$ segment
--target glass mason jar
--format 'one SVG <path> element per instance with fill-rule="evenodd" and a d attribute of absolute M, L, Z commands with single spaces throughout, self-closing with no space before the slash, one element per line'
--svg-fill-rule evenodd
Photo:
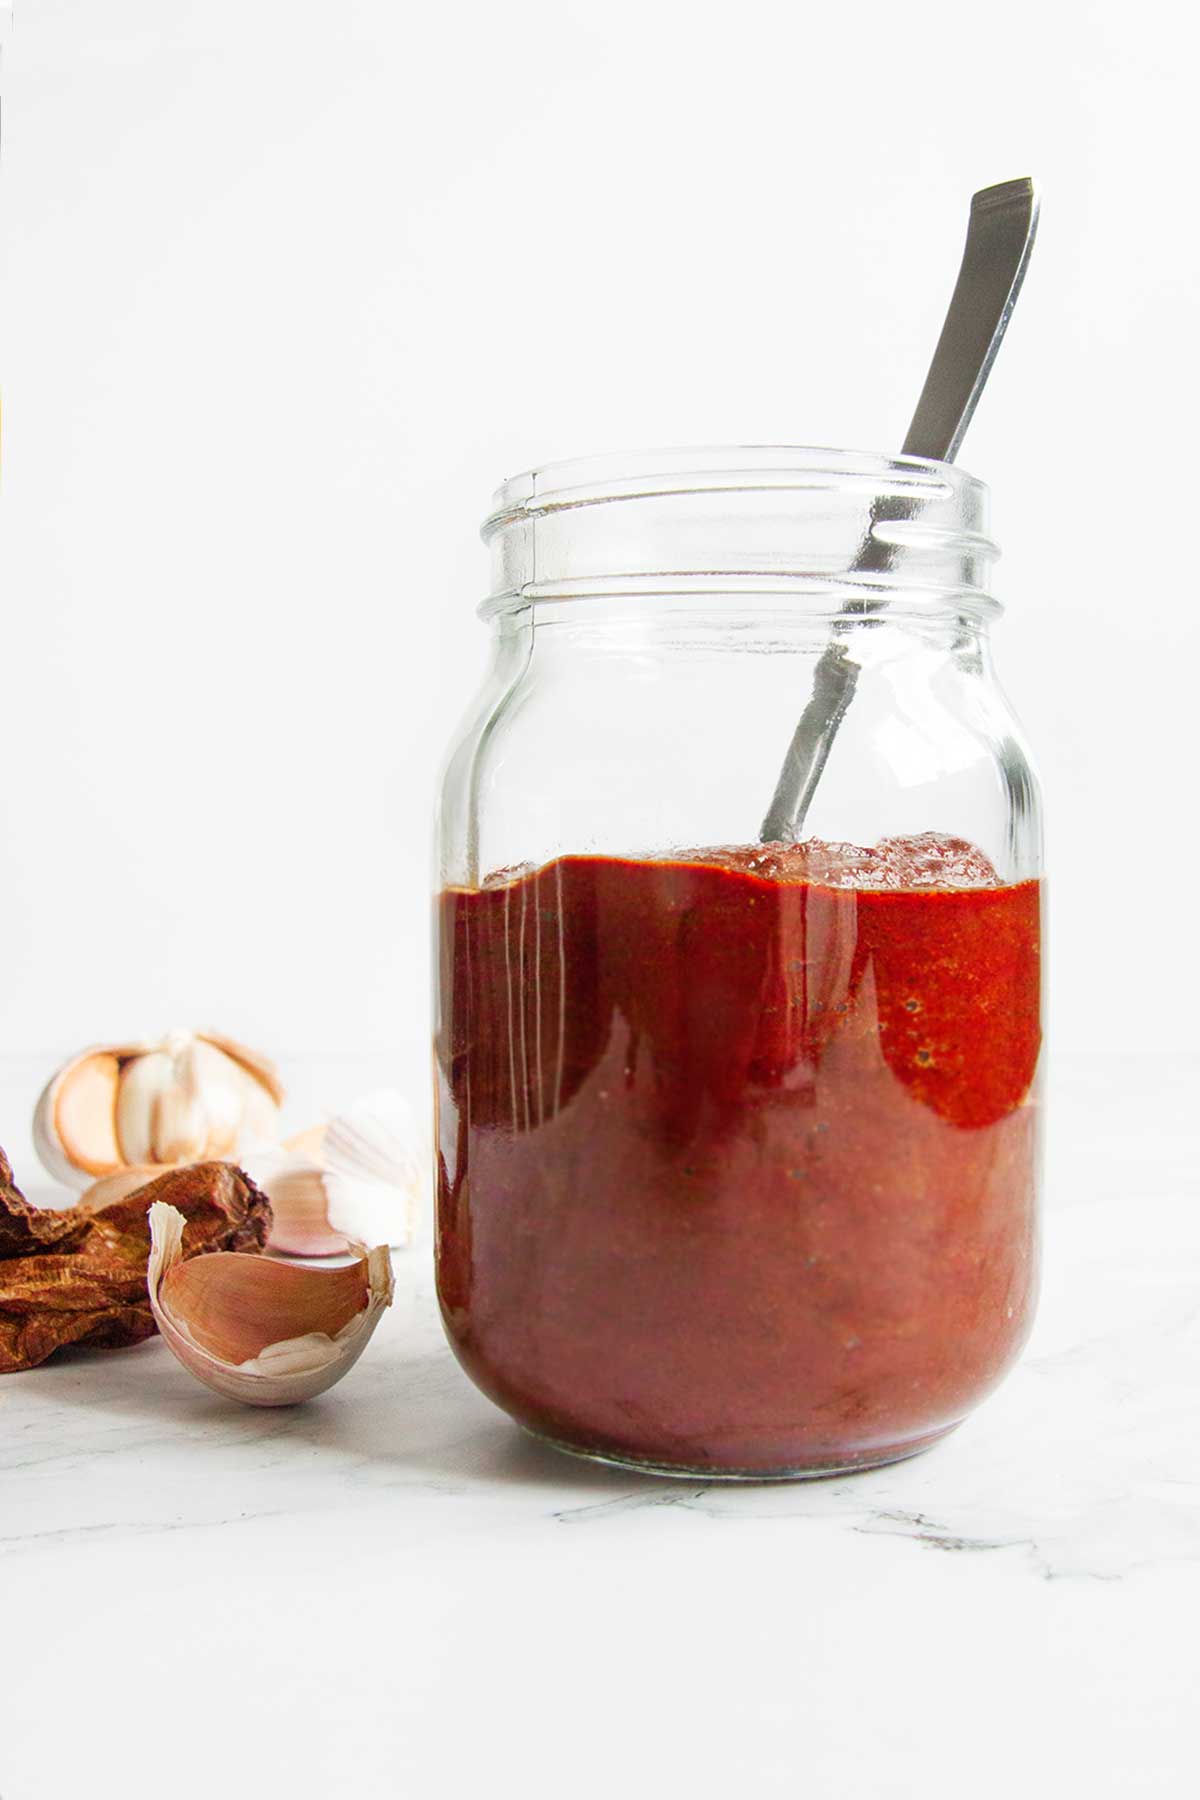
<path fill-rule="evenodd" d="M 483 533 L 492 550 L 493 660 L 481 695 L 449 758 L 440 816 L 436 1031 L 438 1293 L 452 1346 L 477 1385 L 527 1429 L 565 1449 L 639 1467 L 711 1478 L 801 1476 L 876 1465 L 919 1451 L 959 1424 L 1010 1367 L 1028 1331 L 1036 1293 L 1037 1075 L 1040 1046 L 1040 829 L 1036 789 L 1015 722 L 991 668 L 986 489 L 958 468 L 922 459 L 808 449 L 739 449 L 577 460 L 516 478 L 501 488 Z M 806 818 L 776 783 L 785 751 L 831 660 L 843 678 Z"/>

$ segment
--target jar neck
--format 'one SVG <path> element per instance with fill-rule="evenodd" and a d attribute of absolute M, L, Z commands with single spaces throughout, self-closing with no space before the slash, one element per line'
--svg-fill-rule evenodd
<path fill-rule="evenodd" d="M 942 602 L 926 608 L 889 603 L 862 614 L 841 610 L 835 592 L 821 598 L 742 594 L 735 597 L 717 592 L 704 594 L 595 594 L 584 605 L 578 595 L 526 599 L 492 611 L 498 653 L 535 661 L 542 669 L 571 656 L 655 659 L 780 655 L 818 656 L 833 640 L 843 646 L 847 655 L 866 669 L 905 656 L 965 658 L 981 667 L 990 654 L 989 611 L 978 601 L 955 607 Z"/>
<path fill-rule="evenodd" d="M 893 616 L 987 617 L 996 610 L 987 588 L 996 548 L 987 536 L 987 489 L 956 467 L 917 458 L 794 449 L 736 449 L 593 459 L 531 472 L 502 487 L 483 533 L 492 550 L 492 590 L 482 609 L 485 615 L 517 608 L 602 601 L 612 605 L 679 603 L 753 614 L 794 611 L 810 620 L 869 616 L 885 609 Z"/>

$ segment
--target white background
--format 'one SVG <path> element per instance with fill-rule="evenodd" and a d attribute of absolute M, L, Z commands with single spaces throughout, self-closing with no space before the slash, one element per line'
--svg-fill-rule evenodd
<path fill-rule="evenodd" d="M 3 201 L 4 407 L 0 1050 L 56 1050 L 167 1024 L 211 1021 L 277 1052 L 323 1047 L 394 1051 L 410 1085 L 425 1083 L 429 824 L 439 756 L 477 680 L 486 635 L 472 615 L 487 573 L 475 530 L 499 477 L 551 456 L 668 442 L 787 441 L 890 447 L 902 436 L 956 271 L 971 189 L 1032 171 L 1046 189 L 1041 236 L 1020 309 L 962 460 L 992 485 L 1000 564 L 998 663 L 1037 753 L 1049 808 L 1054 1036 L 1062 1047 L 1182 1048 L 1194 1040 L 1195 958 L 1175 937 L 1197 867 L 1188 773 L 1195 727 L 1195 62 L 1166 5 L 810 5 L 744 0 L 734 7 L 622 0 L 419 7 L 390 0 L 19 0 L 5 63 Z"/>

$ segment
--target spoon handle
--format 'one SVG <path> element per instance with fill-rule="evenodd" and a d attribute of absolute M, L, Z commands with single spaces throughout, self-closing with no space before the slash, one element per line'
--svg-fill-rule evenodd
<path fill-rule="evenodd" d="M 998 352 L 1026 272 L 1037 229 L 1039 201 L 1034 181 L 1025 178 L 985 189 L 973 195 L 967 238 L 959 274 L 926 380 L 903 445 L 903 454 L 953 462 Z"/>
<path fill-rule="evenodd" d="M 903 445 L 903 454 L 953 462 L 992 367 L 1023 281 L 1037 228 L 1039 201 L 1034 181 L 1024 177 L 974 194 L 963 260 L 945 321 L 918 404 Z M 848 654 L 838 625 L 814 672 L 813 689 L 790 744 L 759 836 L 762 842 L 797 841 L 838 729 L 855 691 L 860 667 Z M 883 496 L 872 509 L 871 523 L 849 573 L 885 572 L 891 565 L 892 549 L 873 534 L 875 524 L 912 516 L 910 502 Z M 880 610 L 887 600 L 865 596 L 849 600 L 840 610 L 846 618 Z"/>

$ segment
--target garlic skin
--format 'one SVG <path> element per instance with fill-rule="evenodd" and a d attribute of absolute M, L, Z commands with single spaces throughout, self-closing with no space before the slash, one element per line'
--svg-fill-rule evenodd
<path fill-rule="evenodd" d="M 379 1190 L 391 1189 L 402 1197 L 402 1211 L 392 1210 L 393 1228 L 398 1233 L 388 1241 L 405 1244 L 412 1240 L 419 1198 L 424 1193 L 432 1193 L 432 1150 L 409 1104 L 397 1090 L 385 1089 L 365 1095 L 329 1121 L 316 1158 L 342 1186 L 345 1206 L 369 1209 L 372 1199 L 382 1204 Z M 359 1229 L 353 1234 L 375 1242 L 371 1232 Z"/>
<path fill-rule="evenodd" d="M 242 1157 L 242 1165 L 250 1177 L 269 1198 L 273 1215 L 268 1248 L 281 1254 L 317 1258 L 345 1253 L 352 1240 L 369 1241 L 369 1236 L 338 1229 L 333 1222 L 334 1201 L 327 1185 L 327 1173 L 319 1164 L 303 1154 L 283 1148 L 267 1148 Z"/>
<path fill-rule="evenodd" d="M 243 1141 L 277 1139 L 283 1090 L 273 1066 L 263 1056 L 211 1031 L 174 1030 L 161 1040 L 90 1048 L 69 1060 L 49 1081 L 36 1108 L 33 1137 L 40 1160 L 53 1178 L 76 1190 L 130 1167 L 164 1168 L 194 1161 L 234 1158 Z"/>
<path fill-rule="evenodd" d="M 179 1361 L 210 1389 L 247 1405 L 288 1406 L 312 1398 L 335 1384 L 358 1359 L 395 1291 L 388 1248 L 360 1249 L 356 1262 L 335 1268 L 315 1269 L 258 1257 L 219 1252 L 182 1259 L 183 1216 L 166 1202 L 155 1202 L 149 1209 L 151 1244 L 146 1277 L 151 1307 L 162 1336 Z"/>
<path fill-rule="evenodd" d="M 414 1240 L 420 1195 L 432 1190 L 432 1156 L 410 1106 L 397 1091 L 383 1090 L 362 1097 L 323 1126 L 311 1128 L 287 1140 L 282 1147 L 257 1148 L 241 1159 L 246 1171 L 270 1198 L 273 1215 L 270 1248 L 287 1254 L 316 1257 L 338 1254 L 353 1242 L 388 1243 L 394 1248 L 407 1247 Z"/>

